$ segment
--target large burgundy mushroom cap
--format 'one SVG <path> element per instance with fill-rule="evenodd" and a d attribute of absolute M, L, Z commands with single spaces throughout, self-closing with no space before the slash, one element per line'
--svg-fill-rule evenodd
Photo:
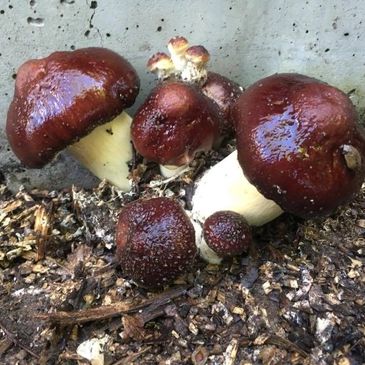
<path fill-rule="evenodd" d="M 236 127 L 238 158 L 244 173 L 250 182 L 267 198 L 273 200 L 285 210 L 302 217 L 309 217 L 328 214 L 338 206 L 350 200 L 360 188 L 364 179 L 365 163 L 365 143 L 364 132 L 357 123 L 357 113 L 348 96 L 338 89 L 316 79 L 297 74 L 275 74 L 259 81 L 248 88 L 238 99 L 231 114 Z"/>
<path fill-rule="evenodd" d="M 138 200 L 129 204 L 123 208 L 120 214 L 116 232 L 117 254 L 124 273 L 142 286 L 150 288 L 157 288 L 169 283 L 192 266 L 196 255 L 195 234 L 193 225 L 181 206 L 174 200 L 166 198 L 154 198 L 147 200 Z"/>
<path fill-rule="evenodd" d="M 14 152 L 25 166 L 39 168 L 52 160 L 56 153 L 84 136 L 97 126 L 109 121 L 122 112 L 124 108 L 132 105 L 139 91 L 139 78 L 131 64 L 115 52 L 104 48 L 87 48 L 69 52 L 56 52 L 43 59 L 37 59 L 28 61 L 21 66 L 17 74 L 14 97 L 8 112 L 6 130 L 9 142 Z"/>
<path fill-rule="evenodd" d="M 177 81 L 167 81 L 155 87 L 144 103 L 139 109 L 134 117 L 131 130 L 133 143 L 137 151 L 145 158 L 163 165 L 171 165 L 180 166 L 189 163 L 197 152 L 210 150 L 219 136 L 219 130 L 221 122 L 221 117 L 215 104 L 201 92 L 197 86 Z"/>
<path fill-rule="evenodd" d="M 218 211 L 207 218 L 203 226 L 203 236 L 206 243 L 209 247 L 211 249 L 221 258 L 235 256 L 247 252 L 251 244 L 252 240 L 251 230 L 247 222 L 243 216 L 233 211 Z"/>

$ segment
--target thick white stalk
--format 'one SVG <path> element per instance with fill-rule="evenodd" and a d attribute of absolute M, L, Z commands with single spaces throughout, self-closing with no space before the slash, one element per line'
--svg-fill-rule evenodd
<path fill-rule="evenodd" d="M 132 158 L 132 150 L 130 129 L 132 119 L 125 111 L 111 121 L 94 129 L 90 134 L 83 138 L 78 142 L 68 147 L 68 149 L 74 157 L 78 160 L 89 170 L 100 179 L 105 179 L 114 185 L 125 191 L 131 190 L 131 182 L 128 176 L 129 174 L 128 163 Z"/>
<path fill-rule="evenodd" d="M 282 209 L 273 201 L 267 199 L 261 194 L 257 190 L 254 186 L 250 184 L 244 175 L 237 159 L 237 152 L 235 151 L 220 162 L 207 171 L 197 183 L 196 190 L 192 200 L 193 209 L 192 214 L 193 218 L 202 223 L 212 214 L 217 211 L 224 210 L 229 210 L 234 211 L 244 216 L 250 225 L 259 226 L 264 224 L 276 218 L 282 213 Z"/>

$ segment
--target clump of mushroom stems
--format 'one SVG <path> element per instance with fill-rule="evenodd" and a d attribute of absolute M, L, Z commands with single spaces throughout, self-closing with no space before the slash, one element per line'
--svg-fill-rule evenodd
<path fill-rule="evenodd" d="M 130 134 L 131 122 L 131 117 L 127 113 L 123 112 L 111 121 L 96 128 L 89 134 L 77 142 L 68 147 L 68 151 L 90 171 L 101 180 L 106 180 L 124 191 L 130 191 L 131 187 L 131 181 L 129 178 L 129 171 L 128 164 L 132 157 L 131 132 Z"/>

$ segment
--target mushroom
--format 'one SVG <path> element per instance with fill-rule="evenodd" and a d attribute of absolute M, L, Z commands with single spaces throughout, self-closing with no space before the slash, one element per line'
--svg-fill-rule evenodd
<path fill-rule="evenodd" d="M 234 127 L 230 117 L 230 109 L 231 107 L 242 93 L 244 89 L 236 83 L 229 79 L 217 73 L 212 72 L 208 72 L 206 81 L 202 86 L 202 90 L 205 95 L 217 103 L 222 114 L 223 118 L 223 124 L 221 133 L 225 136 L 231 136 L 234 132 Z"/>
<path fill-rule="evenodd" d="M 237 150 L 212 168 L 199 181 L 192 201 L 194 218 L 201 222 L 214 212 L 221 210 L 233 210 L 243 215 L 250 225 L 262 225 L 278 216 L 284 210 L 304 218 L 328 214 L 340 205 L 349 201 L 359 190 L 364 179 L 365 143 L 365 135 L 363 130 L 357 123 L 357 113 L 348 96 L 338 89 L 316 79 L 297 74 L 275 74 L 253 84 L 240 96 L 232 109 L 232 118 L 235 124 L 237 143 Z"/>
<path fill-rule="evenodd" d="M 123 110 L 133 104 L 139 90 L 139 79 L 133 67 L 122 57 L 113 51 L 103 48 L 85 48 L 69 52 L 56 52 L 43 59 L 29 60 L 20 67 L 17 75 L 14 96 L 8 111 L 6 130 L 9 142 L 14 152 L 23 164 L 30 168 L 41 168 L 52 160 L 58 152 L 68 146 L 68 150 L 92 172 L 101 179 L 105 179 L 125 190 L 130 190 L 129 174 L 127 164 L 133 155 L 130 140 L 130 129 L 131 119 Z"/>
<path fill-rule="evenodd" d="M 199 45 L 197 46 L 192 46 L 186 49 L 184 57 L 186 61 L 185 66 L 181 71 L 181 79 L 185 81 L 192 82 L 199 84 L 206 82 L 208 72 L 207 71 L 206 66 L 210 58 L 210 54 L 204 46 Z"/>
<path fill-rule="evenodd" d="M 237 256 L 247 252 L 252 241 L 251 229 L 244 217 L 237 213 L 232 211 L 219 211 L 214 213 L 205 220 L 203 227 L 202 236 L 200 240 L 197 240 L 198 248 L 199 252 L 203 259 L 213 264 L 219 264 L 223 258 Z"/>
<path fill-rule="evenodd" d="M 171 59 L 167 54 L 162 52 L 155 53 L 148 61 L 147 65 L 147 69 L 151 72 L 157 74 L 158 78 L 158 79 L 163 80 L 168 78 L 174 75 L 175 69 L 174 65 Z"/>
<path fill-rule="evenodd" d="M 170 81 L 161 84 L 154 88 L 143 104 L 136 113 L 133 119 L 131 130 L 133 143 L 137 151 L 145 158 L 160 164 L 161 173 L 166 177 L 174 175 L 186 167 L 192 160 L 198 151 L 209 151 L 219 136 L 220 116 L 216 105 L 201 92 L 196 86 L 177 81 Z"/>
<path fill-rule="evenodd" d="M 156 53 L 149 59 L 147 66 L 150 71 L 156 73 L 161 83 L 155 88 L 137 112 L 132 122 L 132 133 L 134 145 L 137 151 L 144 157 L 160 164 L 161 173 L 166 177 L 174 176 L 184 169 L 198 151 L 207 151 L 218 145 L 223 136 L 233 131 L 227 118 L 229 106 L 243 90 L 222 75 L 207 72 L 206 67 L 210 57 L 209 52 L 202 46 L 189 46 L 188 41 L 183 37 L 174 37 L 169 41 L 168 46 L 171 57 L 161 52 Z"/>
<path fill-rule="evenodd" d="M 187 271 L 193 264 L 196 256 L 195 234 L 193 225 L 183 209 L 177 201 L 167 198 L 161 197 L 144 200 L 137 200 L 125 206 L 120 213 L 116 232 L 117 254 L 123 273 L 128 276 L 141 286 L 149 288 L 159 288 L 171 282 L 180 275 Z"/>
<path fill-rule="evenodd" d="M 180 72 L 185 68 L 186 64 L 185 52 L 189 46 L 188 40 L 185 38 L 181 36 L 177 36 L 170 39 L 167 46 L 170 54 L 171 55 L 171 59 L 177 72 Z"/>

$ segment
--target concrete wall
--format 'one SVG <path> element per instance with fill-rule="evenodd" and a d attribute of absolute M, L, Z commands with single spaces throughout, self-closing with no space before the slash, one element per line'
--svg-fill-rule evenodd
<path fill-rule="evenodd" d="M 65 153 L 60 154 L 58 159 L 42 170 L 28 170 L 23 168 L 9 149 L 4 130 L 7 109 L 13 94 L 14 79 L 18 66 L 27 59 L 45 56 L 56 50 L 67 50 L 89 46 L 103 46 L 118 51 L 133 63 L 141 77 L 142 89 L 136 105 L 140 104 L 154 83 L 154 78 L 146 73 L 145 64 L 149 56 L 157 50 L 165 50 L 165 44 L 173 35 L 183 35 L 193 43 L 204 44 L 211 54 L 211 68 L 246 86 L 259 78 L 275 72 L 294 71 L 315 76 L 335 85 L 347 92 L 353 90 L 353 98 L 358 107 L 365 104 L 365 1 L 347 0 L 328 1 L 308 0 L 199 0 L 157 0 L 153 1 L 117 0 L 0 0 L 0 168 L 8 183 L 15 189 L 20 185 L 56 188 L 67 186 L 73 183 L 89 186 L 98 182 Z"/>

